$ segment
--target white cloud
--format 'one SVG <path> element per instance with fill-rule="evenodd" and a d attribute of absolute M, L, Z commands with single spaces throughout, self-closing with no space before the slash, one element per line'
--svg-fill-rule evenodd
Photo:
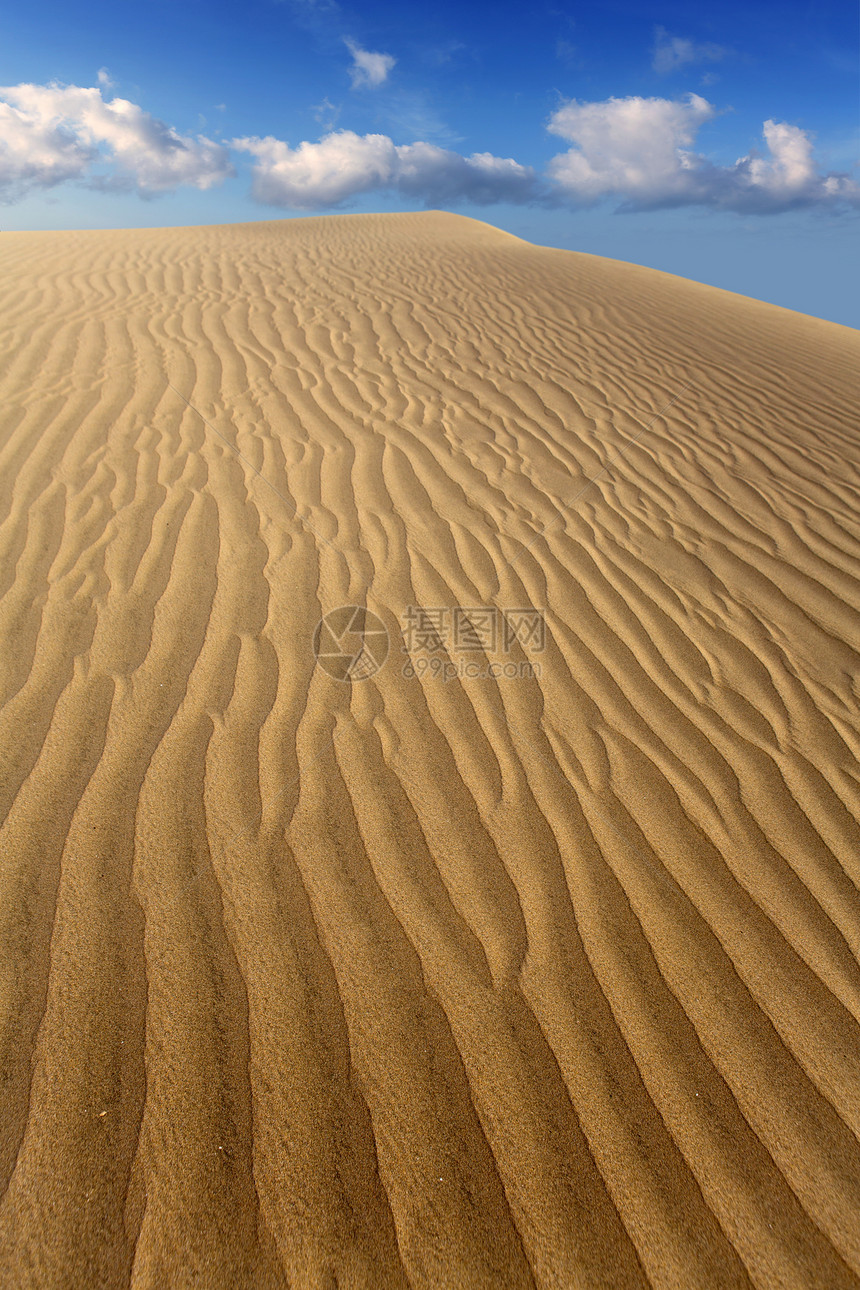
<path fill-rule="evenodd" d="M 695 205 L 744 213 L 771 213 L 805 207 L 832 209 L 860 205 L 860 185 L 846 172 L 823 173 L 815 158 L 812 137 L 797 125 L 768 119 L 763 126 L 763 147 L 722 166 L 695 150 L 699 130 L 718 115 L 705 98 L 692 93 L 682 100 L 633 97 L 561 104 L 548 123 L 549 130 L 567 141 L 568 149 L 552 159 L 544 176 L 512 159 L 478 151 L 468 156 L 424 139 L 397 146 L 388 135 L 329 129 L 318 142 L 301 142 L 296 148 L 273 136 L 233 139 L 231 147 L 252 157 L 253 197 L 265 204 L 308 211 L 341 205 L 364 193 L 386 191 L 430 205 L 511 202 L 582 206 L 608 199 L 624 211 Z M 126 187 L 148 196 L 187 185 L 206 190 L 234 173 L 227 146 L 202 135 L 184 136 L 124 98 L 104 99 L 101 87 L 23 84 L 0 89 L 0 200 L 13 201 L 31 189 L 77 180 L 93 187 Z M 324 100 L 319 115 L 332 106 Z"/>
<path fill-rule="evenodd" d="M 731 169 L 736 177 L 740 194 L 749 200 L 749 208 L 754 209 L 760 203 L 766 208 L 769 202 L 775 206 L 817 203 L 831 201 L 860 205 L 860 187 L 849 175 L 842 173 L 821 174 L 815 161 L 812 140 L 808 133 L 794 125 L 769 120 L 764 123 L 763 134 L 770 156 L 746 156 L 739 159 Z"/>
<path fill-rule="evenodd" d="M 464 200 L 485 204 L 501 201 L 526 201 L 534 194 L 535 172 L 513 161 L 482 152 L 467 157 L 426 142 L 397 146 L 388 136 L 376 134 L 362 136 L 343 130 L 328 134 L 318 143 L 304 142 L 294 149 L 285 142 L 272 137 L 235 139 L 232 146 L 254 156 L 253 193 L 258 202 L 295 209 L 311 210 L 340 204 L 358 195 L 373 190 L 393 190 L 431 204 Z"/>
<path fill-rule="evenodd" d="M 367 51 L 351 38 L 345 38 L 344 42 L 352 53 L 353 65 L 349 70 L 353 89 L 377 87 L 385 82 L 396 61 L 394 57 L 388 54 Z"/>
<path fill-rule="evenodd" d="M 521 202 L 530 200 L 535 194 L 536 177 L 533 170 L 509 158 L 501 158 L 486 152 L 472 154 L 467 157 L 426 142 L 417 142 L 396 148 L 398 159 L 397 187 L 402 193 L 415 196 L 430 204 L 467 200 L 477 204 L 486 205 L 504 201 Z"/>
<path fill-rule="evenodd" d="M 286 142 L 272 137 L 234 139 L 233 147 L 254 156 L 256 163 L 253 170 L 253 195 L 259 202 L 306 210 L 339 204 L 349 198 L 371 189 L 389 187 L 396 162 L 396 151 L 391 139 L 381 135 L 359 136 L 348 130 L 326 135 L 318 144 L 303 142 L 293 150 Z"/>
<path fill-rule="evenodd" d="M 65 180 L 88 180 L 101 186 L 129 186 L 148 196 L 187 184 L 206 190 L 233 172 L 225 147 L 201 135 L 193 139 L 182 135 L 126 99 L 103 100 L 101 88 L 52 85 L 23 84 L 0 88 L 0 196 L 12 201 L 31 188 L 52 186 Z M 103 162 L 114 164 L 110 176 L 91 176 L 93 166 Z"/>
<path fill-rule="evenodd" d="M 654 196 L 666 197 L 686 190 L 692 155 L 689 151 L 700 126 L 714 115 L 714 109 L 701 97 L 691 94 L 685 102 L 657 99 L 629 98 L 587 103 L 569 102 L 553 113 L 547 129 L 577 145 L 550 163 L 550 177 L 563 189 L 588 202 L 610 194 L 621 194 L 647 202 Z"/>
<path fill-rule="evenodd" d="M 688 38 L 672 36 L 663 27 L 657 27 L 655 37 L 655 44 L 652 65 L 655 71 L 662 74 L 673 72 L 686 65 L 706 61 L 711 62 L 720 61 L 732 51 L 713 43 L 698 43 Z"/>
<path fill-rule="evenodd" d="M 573 148 L 552 160 L 547 172 L 559 195 L 577 204 L 590 204 L 607 197 L 621 198 L 622 208 L 630 210 L 696 204 L 749 213 L 772 213 L 803 206 L 859 204 L 860 188 L 847 174 L 821 175 L 815 162 L 811 137 L 799 127 L 768 120 L 762 129 L 769 156 L 748 155 L 729 166 L 717 166 L 692 150 L 699 129 L 717 113 L 703 97 L 691 93 L 684 101 L 634 97 L 587 103 L 569 102 L 553 113 L 548 129 L 574 144 Z"/>
<path fill-rule="evenodd" d="M 328 133 L 318 142 L 304 142 L 294 148 L 276 137 L 233 139 L 232 146 L 253 156 L 253 196 L 265 204 L 307 211 L 340 205 L 368 191 L 390 191 L 434 206 L 457 203 L 537 202 L 581 206 L 612 198 L 626 211 L 695 204 L 747 213 L 773 213 L 803 206 L 837 207 L 860 202 L 860 187 L 846 174 L 822 175 L 816 165 L 811 137 L 797 126 L 768 120 L 764 126 L 765 155 L 751 154 L 728 166 L 716 165 L 694 150 L 699 129 L 718 115 L 713 105 L 693 93 L 683 100 L 631 98 L 562 105 L 552 116 L 548 129 L 572 143 L 568 151 L 552 159 L 544 178 L 514 160 L 480 152 L 467 156 L 425 141 L 398 146 L 385 134 L 359 135 L 346 129 Z"/>
<path fill-rule="evenodd" d="M 99 69 L 97 76 L 99 83 L 102 87 L 108 89 L 113 87 L 116 83 L 112 78 L 106 66 Z"/>

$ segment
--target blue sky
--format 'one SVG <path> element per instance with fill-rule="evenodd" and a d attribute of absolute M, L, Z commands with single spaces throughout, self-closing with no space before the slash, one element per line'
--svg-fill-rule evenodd
<path fill-rule="evenodd" d="M 232 222 L 347 210 L 453 209 L 488 221 L 537 242 L 645 264 L 859 327 L 858 234 L 858 16 L 846 3 L 726 5 L 703 13 L 688 5 L 610 0 L 597 6 L 498 3 L 342 4 L 332 0 L 253 0 L 248 4 L 150 0 L 145 6 L 94 2 L 84 8 L 46 0 L 6 10 L 0 58 L 0 228 L 120 227 Z"/>

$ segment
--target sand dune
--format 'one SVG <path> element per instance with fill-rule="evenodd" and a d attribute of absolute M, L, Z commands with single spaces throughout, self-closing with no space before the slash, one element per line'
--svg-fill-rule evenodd
<path fill-rule="evenodd" d="M 339 217 L 180 230 L 3 234 L 0 466 L 0 1284 L 4 1287 L 822 1287 L 860 1286 L 860 442 L 852 413 L 859 340 L 850 330 L 631 265 L 536 247 L 464 217 L 430 214 Z M 340 606 L 367 608 L 387 629 L 346 682 L 314 660 L 315 625 Z M 505 633 L 519 611 L 543 610 L 546 641 L 522 633 L 469 650 L 450 636 L 462 608 Z M 333 636 L 350 671 L 361 635 Z"/>

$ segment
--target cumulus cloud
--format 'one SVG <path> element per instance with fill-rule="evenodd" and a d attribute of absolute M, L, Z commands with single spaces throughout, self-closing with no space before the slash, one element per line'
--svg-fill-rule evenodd
<path fill-rule="evenodd" d="M 368 51 L 350 38 L 345 38 L 344 42 L 352 53 L 353 65 L 349 70 L 353 89 L 377 87 L 385 82 L 396 61 L 394 57 L 388 54 Z"/>
<path fill-rule="evenodd" d="M 32 188 L 49 187 L 67 180 L 83 180 L 103 186 L 135 187 L 142 195 L 154 195 L 186 184 L 205 190 L 233 173 L 226 148 L 204 136 L 185 137 L 126 99 L 104 100 L 101 89 L 53 84 L 45 85 L 24 84 L 0 88 L 0 194 L 6 200 L 14 200 Z M 114 167 L 109 175 L 92 176 L 93 167 L 107 160 Z"/>
<path fill-rule="evenodd" d="M 572 145 L 551 161 L 544 176 L 512 159 L 479 152 L 469 156 L 423 141 L 397 146 L 386 134 L 359 135 L 349 130 L 330 131 L 318 142 L 303 142 L 295 147 L 273 136 L 235 139 L 231 146 L 254 157 L 252 195 L 263 204 L 308 211 L 338 206 L 369 192 L 388 191 L 432 205 L 508 202 L 584 206 L 608 199 L 625 211 L 696 205 L 747 213 L 772 213 L 807 206 L 836 208 L 860 203 L 860 187 L 846 174 L 822 174 L 815 161 L 811 136 L 796 126 L 769 120 L 763 126 L 764 151 L 741 157 L 731 165 L 717 165 L 695 150 L 698 131 L 718 113 L 705 98 L 692 93 L 682 100 L 634 97 L 562 104 L 552 116 L 547 127 Z"/>
<path fill-rule="evenodd" d="M 397 187 L 402 193 L 415 196 L 430 204 L 467 200 L 476 204 L 487 205 L 499 202 L 521 203 L 531 200 L 537 192 L 537 178 L 533 169 L 508 158 L 501 158 L 487 152 L 474 153 L 467 157 L 424 141 L 397 147 L 398 164 Z"/>
<path fill-rule="evenodd" d="M 673 36 L 661 27 L 657 27 L 652 64 L 655 71 L 662 74 L 673 72 L 686 65 L 701 62 L 717 62 L 727 56 L 732 51 L 713 43 L 698 43 L 688 38 Z"/>
<path fill-rule="evenodd" d="M 692 93 L 681 100 L 633 97 L 561 104 L 549 120 L 548 129 L 569 144 L 540 175 L 515 160 L 479 151 L 467 156 L 423 139 L 398 146 L 389 136 L 332 129 L 334 112 L 327 100 L 318 108 L 327 133 L 317 142 L 302 142 L 296 148 L 273 136 L 236 138 L 229 146 L 252 157 L 252 192 L 256 200 L 273 206 L 308 211 L 336 207 L 368 192 L 388 192 L 429 205 L 507 202 L 583 206 L 607 200 L 628 211 L 687 205 L 762 214 L 807 207 L 836 210 L 860 204 L 860 186 L 847 172 L 822 173 L 815 159 L 812 136 L 797 125 L 770 119 L 763 125 L 763 145 L 729 165 L 717 164 L 695 149 L 699 131 L 718 114 L 705 98 Z M 233 173 L 228 147 L 203 135 L 184 136 L 124 98 L 105 99 L 101 87 L 24 84 L 0 89 L 0 201 L 14 201 L 28 191 L 72 180 L 94 187 L 131 188 L 146 197 L 187 185 L 206 190 Z"/>
<path fill-rule="evenodd" d="M 710 104 L 698 95 L 690 95 L 686 101 L 634 98 L 581 103 L 574 100 L 562 106 L 550 117 L 549 131 L 573 142 L 577 146 L 550 163 L 550 176 L 562 188 L 587 203 L 613 193 L 647 202 L 658 196 L 663 200 L 686 192 L 689 173 L 696 163 L 690 150 L 700 126 L 715 114 Z"/>
<path fill-rule="evenodd" d="M 482 205 L 502 201 L 526 202 L 532 197 L 536 182 L 535 172 L 511 159 L 498 158 L 488 153 L 477 153 L 468 157 L 423 141 L 399 146 L 382 134 L 359 135 L 346 129 L 327 134 L 319 143 L 303 142 L 295 148 L 274 137 L 235 139 L 232 146 L 254 156 L 253 193 L 258 202 L 294 209 L 310 210 L 337 205 L 368 191 L 389 190 L 432 204 L 468 200 Z"/>
<path fill-rule="evenodd" d="M 693 150 L 698 130 L 717 113 L 704 98 L 691 93 L 685 100 L 633 97 L 586 103 L 572 101 L 563 105 L 549 118 L 548 129 L 575 145 L 549 163 L 548 174 L 559 193 L 576 204 L 592 204 L 603 198 L 620 198 L 622 209 L 632 210 L 696 204 L 749 213 L 772 213 L 805 206 L 860 204 L 860 186 L 846 174 L 821 175 L 814 158 L 811 136 L 797 126 L 768 120 L 762 129 L 768 155 L 749 154 L 728 166 L 718 166 Z"/>
<path fill-rule="evenodd" d="M 396 161 L 396 150 L 391 140 L 383 135 L 359 136 L 350 131 L 337 131 L 327 135 L 318 143 L 303 142 L 294 150 L 285 142 L 271 136 L 234 139 L 232 147 L 251 154 L 255 159 L 253 171 L 253 196 L 262 203 L 306 210 L 335 205 L 371 189 L 389 186 Z"/>

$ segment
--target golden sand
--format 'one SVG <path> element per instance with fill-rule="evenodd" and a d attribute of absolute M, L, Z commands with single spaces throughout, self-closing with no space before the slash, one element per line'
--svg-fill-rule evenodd
<path fill-rule="evenodd" d="M 851 330 L 639 267 L 531 245 L 462 216 L 430 214 L 337 217 L 194 229 L 4 234 L 0 238 L 0 705 L 0 1285 L 6 1287 L 548 1287 L 858 1287 L 860 1276 L 860 436 L 851 418 L 860 340 Z M 414 609 L 544 610 L 546 648 L 510 643 L 505 661 L 541 665 L 529 676 L 460 675 L 458 650 L 404 653 L 404 621 Z M 371 609 L 391 635 L 387 661 L 344 683 L 315 663 L 313 631 L 324 613 L 349 604 Z M 448 675 L 408 668 L 433 657 L 452 664 Z"/>

